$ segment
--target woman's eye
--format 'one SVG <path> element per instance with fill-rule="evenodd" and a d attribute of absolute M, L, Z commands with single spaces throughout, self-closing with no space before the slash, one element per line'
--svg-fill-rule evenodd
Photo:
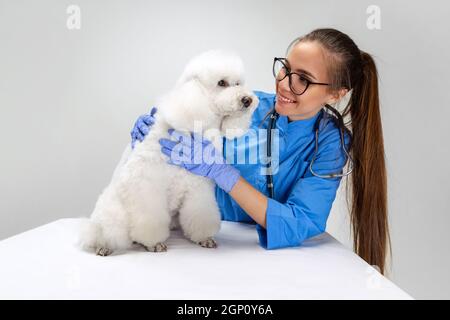
<path fill-rule="evenodd" d="M 227 87 L 229 86 L 228 82 L 224 80 L 220 80 L 218 83 L 218 86 L 223 87 Z"/>
<path fill-rule="evenodd" d="M 300 81 L 304 82 L 302 83 L 306 83 L 310 82 L 310 80 L 303 76 L 298 77 L 300 78 Z"/>

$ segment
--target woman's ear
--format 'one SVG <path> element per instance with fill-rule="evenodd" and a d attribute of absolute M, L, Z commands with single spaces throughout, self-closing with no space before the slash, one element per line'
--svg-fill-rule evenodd
<path fill-rule="evenodd" d="M 338 90 L 336 90 L 330 94 L 330 96 L 326 103 L 331 105 L 337 102 L 343 98 L 348 92 L 349 90 L 346 88 L 342 88 Z"/>

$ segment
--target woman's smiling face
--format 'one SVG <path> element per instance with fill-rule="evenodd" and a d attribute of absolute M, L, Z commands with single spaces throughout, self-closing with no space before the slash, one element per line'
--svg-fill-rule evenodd
<path fill-rule="evenodd" d="M 276 93 L 277 97 L 275 105 L 275 109 L 279 114 L 287 116 L 291 120 L 299 120 L 313 117 L 322 108 L 325 103 L 333 103 L 338 98 L 334 95 L 330 94 L 328 86 L 310 84 L 306 91 L 301 95 L 297 95 L 292 92 L 289 86 L 289 80 L 286 76 L 282 81 L 276 81 Z M 298 73 L 310 81 L 314 82 L 329 83 L 326 67 L 326 59 L 322 47 L 316 42 L 303 41 L 295 45 L 290 51 L 287 57 L 289 64 L 290 71 Z"/>

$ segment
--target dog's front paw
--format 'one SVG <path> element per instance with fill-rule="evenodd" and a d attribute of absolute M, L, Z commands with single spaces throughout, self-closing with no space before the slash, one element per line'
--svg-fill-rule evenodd
<path fill-rule="evenodd" d="M 154 252 L 166 252 L 167 250 L 167 245 L 164 243 L 157 243 L 155 246 L 151 247 L 145 247 L 147 251 Z"/>
<path fill-rule="evenodd" d="M 212 238 L 210 237 L 205 240 L 197 242 L 200 246 L 207 248 L 216 248 L 217 246 L 217 245 L 216 241 Z"/>
<path fill-rule="evenodd" d="M 96 253 L 97 255 L 102 256 L 107 256 L 111 254 L 112 254 L 113 251 L 110 249 L 102 247 L 98 248 L 97 247 Z"/>

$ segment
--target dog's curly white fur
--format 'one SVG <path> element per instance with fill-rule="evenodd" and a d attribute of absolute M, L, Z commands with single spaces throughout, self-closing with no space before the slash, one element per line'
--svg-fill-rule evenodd
<path fill-rule="evenodd" d="M 172 128 L 185 132 L 197 132 L 209 139 L 218 150 L 222 150 L 223 137 L 231 138 L 241 135 L 247 131 L 250 124 L 252 114 L 258 103 L 257 97 L 250 91 L 243 87 L 244 82 L 242 61 L 236 54 L 217 50 L 212 50 L 195 57 L 187 66 L 173 89 L 159 100 L 154 125 L 142 143 L 138 143 L 132 151 L 129 143 L 109 185 L 105 189 L 98 199 L 95 208 L 80 235 L 80 244 L 84 249 L 93 250 L 99 255 L 108 255 L 117 250 L 130 248 L 133 243 L 139 243 L 152 252 L 166 251 L 167 247 L 164 242 L 169 238 L 170 228 L 181 227 L 186 237 L 204 247 L 211 248 L 217 247 L 213 236 L 220 230 L 220 215 L 214 194 L 214 184 L 210 179 L 195 175 L 182 168 L 167 163 L 167 157 L 161 152 L 158 140 L 163 137 L 168 138 L 168 129 Z"/>

